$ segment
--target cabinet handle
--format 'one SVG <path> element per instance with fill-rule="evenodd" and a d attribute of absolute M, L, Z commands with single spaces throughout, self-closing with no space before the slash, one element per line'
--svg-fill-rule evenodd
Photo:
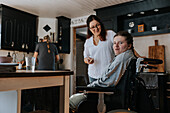
<path fill-rule="evenodd" d="M 62 50 L 62 46 L 59 46 L 59 49 Z"/>
<path fill-rule="evenodd" d="M 24 49 L 24 44 L 22 44 L 22 49 Z"/>
<path fill-rule="evenodd" d="M 26 49 L 28 49 L 28 45 L 26 43 Z"/>
<path fill-rule="evenodd" d="M 62 27 L 60 27 L 60 34 L 58 35 L 62 36 Z"/>
<path fill-rule="evenodd" d="M 14 47 L 14 42 L 12 42 L 11 47 Z"/>

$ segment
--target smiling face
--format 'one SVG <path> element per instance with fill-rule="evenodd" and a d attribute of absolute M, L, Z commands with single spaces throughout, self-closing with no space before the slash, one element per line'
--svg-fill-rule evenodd
<path fill-rule="evenodd" d="M 126 38 L 123 36 L 119 36 L 119 35 L 115 37 L 114 38 L 113 48 L 116 56 L 117 55 L 118 55 L 130 49 L 132 45 L 127 43 Z"/>
<path fill-rule="evenodd" d="M 92 20 L 89 24 L 89 28 L 93 35 L 98 36 L 100 35 L 101 31 L 101 26 L 99 22 L 95 20 Z"/>

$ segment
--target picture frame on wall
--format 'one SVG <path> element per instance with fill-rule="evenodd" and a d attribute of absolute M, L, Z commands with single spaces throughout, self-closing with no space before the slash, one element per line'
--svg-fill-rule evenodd
<path fill-rule="evenodd" d="M 140 24 L 139 26 L 138 24 L 138 32 L 144 32 L 144 24 Z"/>

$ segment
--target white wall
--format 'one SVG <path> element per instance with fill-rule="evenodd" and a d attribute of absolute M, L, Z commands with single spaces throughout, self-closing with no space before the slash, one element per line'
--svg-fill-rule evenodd
<path fill-rule="evenodd" d="M 39 17 L 38 24 L 38 36 L 39 38 L 43 38 L 44 36 L 49 35 L 50 37 L 50 32 L 51 32 L 56 34 L 57 28 L 56 30 L 57 26 L 56 23 L 57 25 L 57 19 L 55 18 L 43 18 Z M 48 25 L 51 29 L 47 32 L 42 28 L 45 26 Z M 56 40 L 56 35 L 55 38 Z"/>
<path fill-rule="evenodd" d="M 149 46 L 153 46 L 155 45 L 155 41 L 153 40 L 158 40 L 158 45 L 164 45 L 165 47 L 165 62 L 166 66 L 165 64 L 166 71 L 170 73 L 170 56 L 169 58 L 170 54 L 170 34 L 162 34 L 158 35 L 145 36 L 141 37 L 134 37 L 134 47 L 137 52 L 142 56 L 144 56 L 148 57 L 149 47 Z"/>
<path fill-rule="evenodd" d="M 0 113 L 17 113 L 17 91 L 6 91 L 4 92 L 0 92 Z"/>

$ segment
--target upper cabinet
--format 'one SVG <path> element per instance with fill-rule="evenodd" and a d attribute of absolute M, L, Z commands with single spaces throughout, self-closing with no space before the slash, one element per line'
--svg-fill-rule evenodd
<path fill-rule="evenodd" d="M 170 1 L 168 0 L 135 0 L 137 1 L 132 1 L 130 2 L 112 6 L 107 7 L 98 9 L 95 9 L 96 13 L 102 21 L 107 29 L 111 29 L 115 31 L 116 32 L 124 30 L 129 32 L 130 33 L 134 36 L 144 36 L 149 35 L 166 33 L 170 33 Z"/>
<path fill-rule="evenodd" d="M 71 19 L 68 18 L 63 16 L 59 16 L 61 17 L 56 17 L 58 21 L 58 35 L 57 37 L 58 41 L 57 45 L 59 53 L 68 53 L 69 55 L 70 51 L 70 29 Z"/>
<path fill-rule="evenodd" d="M 14 50 L 29 52 L 33 52 L 35 48 L 36 40 L 37 22 L 37 16 L 21 11 L 4 5 L 1 5 L 0 11 L 1 17 L 1 38 L 0 36 L 1 42 L 1 49 Z"/>

